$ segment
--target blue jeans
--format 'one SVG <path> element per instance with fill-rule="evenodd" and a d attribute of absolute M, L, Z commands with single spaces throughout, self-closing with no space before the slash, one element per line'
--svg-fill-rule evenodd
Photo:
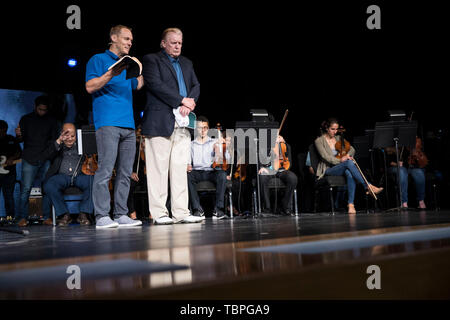
<path fill-rule="evenodd" d="M 114 218 L 117 218 L 128 213 L 127 201 L 130 188 L 130 177 L 133 169 L 136 147 L 136 142 L 135 131 L 131 129 L 109 126 L 104 126 L 96 131 L 96 138 L 98 157 L 98 168 L 95 174 L 93 184 L 93 202 L 96 219 L 106 216 L 108 216 L 111 208 L 110 203 L 111 200 L 108 185 L 112 175 L 113 170 L 116 164 L 116 176 L 114 184 Z"/>
<path fill-rule="evenodd" d="M 402 203 L 408 202 L 408 175 L 410 174 L 414 181 L 416 189 L 417 197 L 417 201 L 423 201 L 425 197 L 425 170 L 420 168 L 410 168 L 408 169 L 402 166 L 400 169 L 400 182 L 402 194 L 401 193 L 401 198 Z M 389 167 L 389 172 L 393 174 L 397 177 L 397 167 Z"/>
<path fill-rule="evenodd" d="M 66 213 L 69 213 L 69 211 L 64 200 L 64 190 L 71 186 L 71 176 L 63 174 L 57 174 L 48 179 L 44 185 L 44 190 L 45 192 L 51 200 L 55 208 L 56 217 Z M 92 195 L 92 186 L 93 176 L 83 175 L 85 174 L 81 174 L 74 178 L 73 182 L 73 186 L 77 187 L 83 191 L 83 198 L 81 202 L 79 207 L 81 212 L 89 214 L 93 212 Z"/>
<path fill-rule="evenodd" d="M 33 183 L 37 177 L 40 181 L 43 181 L 50 165 L 50 161 L 46 161 L 38 164 L 39 165 L 33 165 L 22 159 L 22 174 L 21 183 L 20 202 L 18 215 L 17 220 L 28 217 L 29 198 Z M 48 197 L 43 193 L 42 202 L 42 214 L 44 219 L 50 218 L 50 202 Z"/>
<path fill-rule="evenodd" d="M 339 176 L 344 175 L 346 176 L 348 196 L 348 204 L 354 204 L 355 191 L 357 182 L 364 185 L 364 188 L 367 189 L 368 188 L 365 182 L 356 166 L 353 161 L 347 160 L 326 170 L 324 175 L 328 175 Z"/>

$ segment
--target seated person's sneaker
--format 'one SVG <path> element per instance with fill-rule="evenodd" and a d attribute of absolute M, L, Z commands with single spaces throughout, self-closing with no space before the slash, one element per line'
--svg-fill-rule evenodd
<path fill-rule="evenodd" d="M 116 228 L 120 225 L 118 223 L 113 221 L 109 216 L 102 216 L 104 217 L 97 218 L 96 221 L 96 229 L 112 228 Z"/>
<path fill-rule="evenodd" d="M 216 209 L 213 213 L 213 219 L 218 219 L 218 220 L 227 218 L 227 217 L 224 213 L 222 209 L 218 208 L 216 208 Z"/>
<path fill-rule="evenodd" d="M 69 213 L 65 213 L 65 214 L 58 216 L 57 221 L 57 225 L 60 226 L 68 226 L 72 221 L 72 220 Z"/>
<path fill-rule="evenodd" d="M 203 217 L 199 217 L 191 215 L 190 215 L 185 218 L 179 221 L 178 223 L 198 223 L 203 221 L 204 219 Z"/>
<path fill-rule="evenodd" d="M 91 223 L 89 219 L 87 214 L 86 213 L 80 212 L 78 216 L 77 221 L 80 225 L 91 225 Z"/>
<path fill-rule="evenodd" d="M 200 218 L 205 219 L 205 214 L 202 208 L 198 209 L 194 209 L 193 212 L 193 214 L 191 215 L 198 217 L 202 217 Z"/>
<path fill-rule="evenodd" d="M 123 215 L 118 218 L 114 219 L 114 221 L 118 223 L 119 228 L 122 227 L 131 227 L 140 226 L 142 225 L 142 221 L 135 219 L 137 220 L 134 220 L 129 217 L 125 214 L 126 215 Z"/>
<path fill-rule="evenodd" d="M 159 218 L 154 220 L 154 224 L 164 225 L 173 224 L 174 222 L 170 217 L 166 216 L 163 216 Z"/>

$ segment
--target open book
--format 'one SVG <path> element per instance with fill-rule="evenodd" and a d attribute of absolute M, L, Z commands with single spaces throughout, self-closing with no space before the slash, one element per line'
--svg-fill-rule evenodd
<path fill-rule="evenodd" d="M 121 58 L 115 63 L 108 68 L 108 70 L 112 69 L 113 68 L 119 68 L 125 65 L 127 70 L 126 79 L 134 78 L 140 76 L 142 73 L 142 64 L 129 55 L 126 55 Z"/>

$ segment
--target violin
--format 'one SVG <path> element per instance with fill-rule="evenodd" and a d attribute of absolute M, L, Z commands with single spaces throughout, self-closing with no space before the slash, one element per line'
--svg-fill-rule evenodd
<path fill-rule="evenodd" d="M 346 129 L 342 126 L 341 125 L 337 132 L 341 137 L 339 141 L 336 142 L 335 147 L 336 151 L 338 151 L 336 158 L 340 159 L 345 156 L 348 155 L 349 150 L 350 152 L 351 147 L 350 143 L 344 138 L 344 134 L 346 131 Z"/>
<path fill-rule="evenodd" d="M 286 143 L 283 141 L 281 142 L 280 142 L 278 147 L 281 149 L 281 157 L 278 164 L 279 168 L 284 168 L 285 170 L 289 170 L 291 164 L 289 158 L 288 159 L 287 147 Z M 288 109 L 286 109 L 285 113 L 282 120 L 280 127 L 277 132 L 280 133 L 283 126 L 286 120 L 288 113 Z M 279 169 L 275 167 L 275 169 L 277 169 L 278 170 Z"/>
<path fill-rule="evenodd" d="M 240 179 L 241 183 L 242 182 L 246 180 L 247 166 L 244 164 L 239 164 L 237 167 L 236 171 L 234 172 L 233 177 L 236 179 Z"/>
<path fill-rule="evenodd" d="M 280 150 L 281 148 L 281 154 L 282 156 L 280 160 L 279 165 L 280 167 L 286 169 L 284 170 L 289 170 L 289 169 L 291 165 L 288 157 L 287 150 L 287 146 L 285 142 L 282 142 L 279 145 Z"/>
<path fill-rule="evenodd" d="M 421 138 L 417 137 L 416 138 L 416 143 L 415 147 L 411 152 L 409 157 L 408 162 L 411 165 L 418 166 L 419 168 L 423 168 L 427 165 L 429 161 L 427 157 L 422 150 L 422 142 Z"/>
<path fill-rule="evenodd" d="M 225 171 L 227 171 L 228 167 L 228 166 L 226 158 L 226 143 L 224 139 L 222 145 L 222 161 L 217 162 L 215 161 L 213 162 L 212 167 L 213 168 L 219 167 L 223 169 Z M 216 128 L 218 131 L 218 141 L 222 140 L 222 135 L 221 133 L 222 127 L 220 123 L 217 123 Z"/>
<path fill-rule="evenodd" d="M 97 154 L 93 154 L 91 155 L 86 155 L 86 157 L 82 165 L 82 172 L 86 175 L 94 175 L 96 171 L 98 168 L 98 161 Z"/>

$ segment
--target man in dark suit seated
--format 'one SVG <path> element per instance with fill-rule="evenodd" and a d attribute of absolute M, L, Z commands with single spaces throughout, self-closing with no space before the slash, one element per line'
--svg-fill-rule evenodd
<path fill-rule="evenodd" d="M 78 154 L 76 140 L 76 131 L 75 126 L 71 123 L 67 123 L 63 125 L 62 132 L 58 139 L 46 149 L 45 154 L 46 158 L 51 160 L 51 165 L 47 173 L 44 185 L 44 191 L 49 197 L 55 208 L 55 212 L 57 217 L 58 226 L 66 226 L 71 223 L 71 218 L 67 207 L 64 201 L 64 190 L 70 187 L 76 187 L 82 190 L 83 194 L 83 199 L 80 204 L 80 213 L 77 220 L 81 225 L 91 225 L 88 215 L 93 213 L 92 192 L 92 181 L 93 176 L 86 175 L 82 172 L 83 156 Z"/>

